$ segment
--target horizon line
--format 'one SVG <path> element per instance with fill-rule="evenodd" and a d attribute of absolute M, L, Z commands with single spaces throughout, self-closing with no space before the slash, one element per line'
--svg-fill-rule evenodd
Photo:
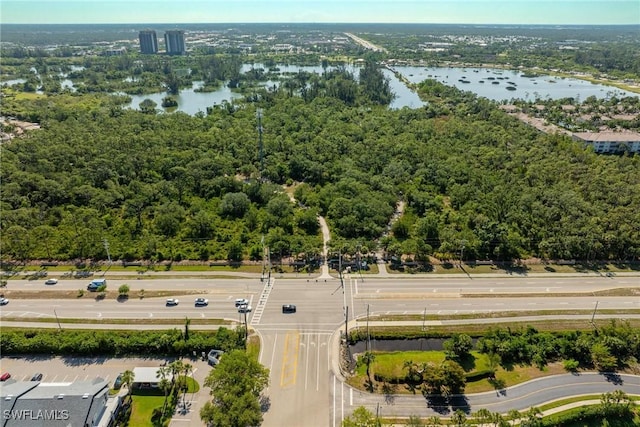
<path fill-rule="evenodd" d="M 446 23 L 440 22 L 349 22 L 320 22 L 316 21 L 298 22 L 252 21 L 232 22 L 106 22 L 84 23 L 77 22 L 55 23 L 38 23 L 16 22 L 3 22 L 1 26 L 8 25 L 82 25 L 88 26 L 91 25 L 177 25 L 181 24 L 186 25 L 249 25 L 253 24 L 268 25 L 446 25 L 469 26 L 527 26 L 531 27 L 536 26 L 569 26 L 573 27 L 596 26 L 635 26 L 640 27 L 640 23 L 538 23 L 475 23 L 453 22 Z"/>

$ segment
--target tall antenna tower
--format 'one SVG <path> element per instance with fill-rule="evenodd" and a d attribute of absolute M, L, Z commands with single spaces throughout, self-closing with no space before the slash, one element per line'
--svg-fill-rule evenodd
<path fill-rule="evenodd" d="M 263 133 L 262 120 L 262 110 L 260 107 L 256 110 L 256 114 L 258 122 L 258 127 L 257 127 L 259 138 L 259 151 L 260 173 L 260 180 L 264 179 L 263 178 L 264 168 L 264 151 L 262 133 Z"/>

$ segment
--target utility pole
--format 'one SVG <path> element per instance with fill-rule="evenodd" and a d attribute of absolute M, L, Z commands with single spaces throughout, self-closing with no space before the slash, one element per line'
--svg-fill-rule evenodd
<path fill-rule="evenodd" d="M 60 330 L 62 330 L 60 322 L 58 318 L 56 310 L 54 308 L 54 314 L 56 318 L 57 323 Z"/>
<path fill-rule="evenodd" d="M 112 261 L 110 255 L 109 248 L 109 244 L 107 239 L 105 237 L 103 240 L 103 245 L 106 251 L 108 257 L 109 265 L 107 269 L 103 274 L 103 276 L 105 275 L 107 270 L 112 266 Z"/>
<path fill-rule="evenodd" d="M 463 261 L 463 255 L 465 246 L 467 242 L 466 240 L 463 240 L 459 243 L 461 244 L 460 257 L 460 266 L 462 269 Z"/>
<path fill-rule="evenodd" d="M 426 317 L 426 311 L 427 311 L 426 307 L 425 307 L 423 315 L 423 318 L 422 331 L 425 331 Z"/>
<path fill-rule="evenodd" d="M 264 151 L 262 133 L 263 133 L 262 122 L 262 110 L 260 107 L 256 110 L 256 114 L 258 122 L 258 127 L 257 127 L 259 138 L 259 151 L 260 173 L 260 181 L 264 180 L 263 179 L 264 167 Z"/>
<path fill-rule="evenodd" d="M 247 314 L 247 310 L 244 310 L 244 316 L 245 334 L 245 344 L 248 340 L 248 331 Z"/>
<path fill-rule="evenodd" d="M 596 304 L 592 315 L 591 322 L 595 329 L 595 325 L 594 321 L 598 305 L 599 301 L 596 301 Z"/>
<path fill-rule="evenodd" d="M 345 312 L 345 341 L 347 348 L 348 346 L 348 307 L 347 305 Z"/>
<path fill-rule="evenodd" d="M 366 326 L 367 332 L 367 340 L 366 351 L 370 351 L 371 350 L 370 346 L 370 342 L 369 323 L 369 304 L 367 304 L 367 322 Z"/>

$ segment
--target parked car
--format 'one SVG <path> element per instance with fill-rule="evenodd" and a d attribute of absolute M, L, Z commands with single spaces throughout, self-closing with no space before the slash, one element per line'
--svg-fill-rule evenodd
<path fill-rule="evenodd" d="M 58 279 L 54 278 L 50 278 L 45 281 L 45 285 L 54 285 L 58 283 Z"/>
<path fill-rule="evenodd" d="M 116 378 L 114 382 L 114 384 L 113 388 L 116 389 L 120 389 L 122 385 L 122 374 L 119 374 Z"/>
<path fill-rule="evenodd" d="M 174 298 L 168 298 L 166 301 L 166 305 L 169 306 L 177 306 L 179 304 L 179 300 Z"/>
<path fill-rule="evenodd" d="M 252 307 L 251 306 L 247 304 L 243 304 L 243 305 L 238 306 L 238 312 L 241 313 L 248 313 L 252 311 Z"/>
<path fill-rule="evenodd" d="M 209 365 L 214 366 L 218 364 L 220 360 L 225 351 L 213 349 L 207 354 L 207 358 Z"/>
<path fill-rule="evenodd" d="M 11 374 L 9 372 L 5 372 L 1 375 L 0 376 L 0 381 L 5 381 L 11 378 Z"/>
<path fill-rule="evenodd" d="M 207 306 L 208 304 L 208 299 L 202 298 L 200 297 L 195 299 L 195 306 L 198 307 L 203 306 Z"/>
<path fill-rule="evenodd" d="M 41 381 L 42 377 L 43 379 L 43 374 L 41 373 L 37 373 L 32 376 L 31 381 Z"/>
<path fill-rule="evenodd" d="M 250 302 L 246 299 L 244 298 L 240 298 L 235 300 L 235 306 L 238 307 L 244 305 L 246 305 Z"/>
<path fill-rule="evenodd" d="M 292 304 L 286 304 L 282 306 L 282 313 L 296 313 L 296 306 Z"/>
<path fill-rule="evenodd" d="M 5 305 L 9 303 L 9 299 L 3 297 L 1 298 L 0 299 L 0 305 Z"/>

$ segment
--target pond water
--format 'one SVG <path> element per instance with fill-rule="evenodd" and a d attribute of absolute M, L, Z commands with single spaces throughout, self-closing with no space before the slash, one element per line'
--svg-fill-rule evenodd
<path fill-rule="evenodd" d="M 473 92 L 480 96 L 497 101 L 509 100 L 515 98 L 531 101 L 537 99 L 556 99 L 572 97 L 582 101 L 591 96 L 603 98 L 630 96 L 640 96 L 632 92 L 626 91 L 610 86 L 596 84 L 583 80 L 571 78 L 563 78 L 541 75 L 534 77 L 525 76 L 522 71 L 478 68 L 442 67 L 429 68 L 404 66 L 393 68 L 411 83 L 418 83 L 429 78 L 459 89 Z"/>
<path fill-rule="evenodd" d="M 429 78 L 496 101 L 508 101 L 515 98 L 531 101 L 537 99 L 555 99 L 571 97 L 581 101 L 590 96 L 601 98 L 632 96 L 640 96 L 635 93 L 600 84 L 594 84 L 580 79 L 551 77 L 547 75 L 531 77 L 524 74 L 520 71 L 482 68 L 397 66 L 393 69 L 411 83 L 418 83 Z M 206 113 L 206 108 L 242 97 L 239 93 L 233 92 L 227 86 L 223 86 L 212 92 L 199 92 L 195 90 L 203 86 L 203 82 L 194 82 L 191 88 L 182 90 L 176 97 L 178 104 L 177 110 L 193 115 L 199 112 Z M 383 69 L 384 75 L 389 78 L 391 89 L 396 95 L 390 106 L 391 109 L 407 108 L 418 108 L 426 104 L 389 69 Z M 297 73 L 301 71 L 320 74 L 335 69 L 335 67 L 284 65 L 280 64 L 271 69 L 260 63 L 242 65 L 241 73 L 261 68 L 268 72 L 273 72 L 283 76 Z M 147 95 L 131 95 L 132 101 L 125 107 L 139 110 L 139 104 L 146 99 L 150 99 L 156 103 L 158 109 L 162 111 L 161 102 L 168 93 L 161 92 Z M 344 67 L 357 78 L 359 74 L 359 66 L 350 64 Z M 2 85 L 10 85 L 25 83 L 24 78 L 2 81 Z M 63 76 L 62 87 L 74 91 L 73 82 Z M 262 83 L 264 87 L 271 88 L 279 86 L 279 82 L 274 80 Z M 74 69 L 84 69 L 74 65 Z"/>
<path fill-rule="evenodd" d="M 233 99 L 242 97 L 242 95 L 231 91 L 227 86 L 222 86 L 214 92 L 196 92 L 196 89 L 201 88 L 205 82 L 199 81 L 195 81 L 190 89 L 182 89 L 178 95 L 174 96 L 178 103 L 177 111 L 181 111 L 190 115 L 194 115 L 199 112 L 206 113 L 207 107 L 221 104 L 225 101 L 229 102 Z M 169 95 L 165 91 L 159 93 L 140 95 L 129 95 L 133 100 L 125 107 L 139 110 L 139 104 L 146 99 L 150 99 L 157 104 L 156 108 L 162 110 L 162 99 Z"/>
<path fill-rule="evenodd" d="M 528 100 L 543 99 L 556 99 L 570 97 L 583 100 L 592 95 L 598 98 L 608 98 L 614 96 L 638 96 L 638 94 L 608 86 L 571 78 L 560 78 L 543 75 L 528 77 L 520 71 L 478 68 L 446 67 L 435 67 L 431 68 L 402 66 L 393 69 L 412 83 L 418 83 L 426 79 L 431 78 L 495 101 L 506 101 L 516 98 Z M 190 114 L 194 114 L 200 111 L 205 112 L 207 107 L 241 97 L 225 86 L 214 92 L 195 92 L 196 83 L 193 88 L 181 91 L 178 97 L 178 110 Z M 396 96 L 389 108 L 397 109 L 405 107 L 418 108 L 425 104 L 418 95 L 397 78 L 391 70 L 383 69 L 384 75 L 389 78 L 391 87 Z M 270 70 L 281 75 L 294 74 L 302 71 L 321 74 L 326 70 L 321 66 L 277 65 Z M 134 96 L 129 108 L 138 109 L 140 102 L 147 98 L 152 99 L 159 107 L 166 93 L 157 93 L 150 95 Z M 242 73 L 261 68 L 267 72 L 271 71 L 263 64 L 243 64 L 241 69 Z M 348 64 L 345 68 L 357 77 L 359 68 Z M 278 86 L 278 81 L 269 81 L 263 85 L 269 87 Z M 327 72 L 336 67 L 326 67 Z"/>

